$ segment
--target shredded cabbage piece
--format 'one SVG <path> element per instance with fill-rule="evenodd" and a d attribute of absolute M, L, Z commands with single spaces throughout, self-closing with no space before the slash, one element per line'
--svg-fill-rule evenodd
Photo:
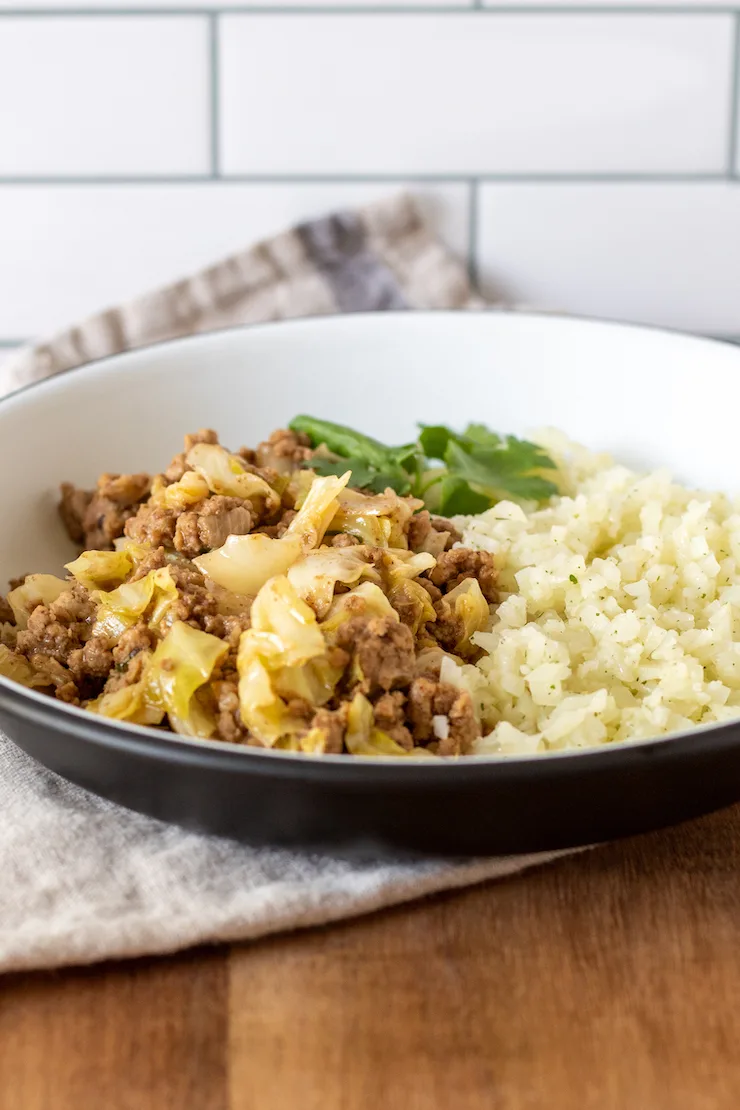
<path fill-rule="evenodd" d="M 178 621 L 173 624 L 148 661 L 140 681 L 116 691 L 104 694 L 87 704 L 86 708 L 101 715 L 134 723 L 152 725 L 160 724 L 166 715 L 173 730 L 182 735 L 209 738 L 215 730 L 215 715 L 198 697 L 198 692 L 210 679 L 214 669 L 228 652 L 228 645 L 218 638 Z"/>
<path fill-rule="evenodd" d="M 50 686 L 50 682 L 48 678 L 34 671 L 25 658 L 10 649 L 0 642 L 0 674 L 29 688 Z"/>
<path fill-rule="evenodd" d="M 150 705 L 146 699 L 146 686 L 143 681 L 122 688 L 116 691 L 102 694 L 97 698 L 88 702 L 85 707 L 89 711 L 110 718 L 142 725 L 159 725 L 163 721 L 165 713 L 162 707 Z"/>
<path fill-rule="evenodd" d="M 209 496 L 210 491 L 207 481 L 201 474 L 194 470 L 184 472 L 183 476 L 179 481 L 167 485 L 161 476 L 156 477 L 152 485 L 151 500 L 156 505 L 176 511 L 185 510 Z"/>
<path fill-rule="evenodd" d="M 276 511 L 280 505 L 280 496 L 263 478 L 248 471 L 241 460 L 221 445 L 198 443 L 187 453 L 186 460 L 205 480 L 211 492 L 222 495 L 236 497 L 248 500 L 261 499 L 270 511 Z"/>
<path fill-rule="evenodd" d="M 76 560 L 65 565 L 65 569 L 83 586 L 89 590 L 111 590 L 124 581 L 133 569 L 134 561 L 130 550 L 123 548 L 113 551 L 92 550 L 83 552 Z"/>
<path fill-rule="evenodd" d="M 151 628 L 157 628 L 165 624 L 169 609 L 178 598 L 177 588 L 168 567 L 154 569 L 138 581 L 124 583 L 113 591 L 93 591 L 91 595 L 98 604 L 97 618 L 93 630 L 94 635 L 106 635 L 114 640 L 143 617 L 148 608 L 152 606 L 148 622 Z"/>
<path fill-rule="evenodd" d="M 403 499 L 390 488 L 382 494 L 370 496 L 348 488 L 340 495 L 338 508 L 331 523 L 331 531 L 344 532 L 357 536 L 364 544 L 371 546 L 404 548 L 408 547 L 405 531 L 411 517 L 416 510 L 423 507 L 423 502 L 409 498 Z"/>
<path fill-rule="evenodd" d="M 209 680 L 216 665 L 224 659 L 228 652 L 228 644 L 219 638 L 179 621 L 173 623 L 166 636 L 157 646 L 147 667 L 145 680 L 147 704 L 165 710 L 173 729 L 180 734 L 208 738 L 215 730 L 215 718 L 194 695 Z"/>
<path fill-rule="evenodd" d="M 28 618 L 33 609 L 40 604 L 49 605 L 70 587 L 68 582 L 49 574 L 33 574 L 27 576 L 23 584 L 8 593 L 7 600 L 13 612 L 17 628 L 23 630 L 27 628 Z"/>
<path fill-rule="evenodd" d="M 461 656 L 471 655 L 477 650 L 471 642 L 471 638 L 475 632 L 482 631 L 487 627 L 490 619 L 490 608 L 481 590 L 478 580 L 473 578 L 467 578 L 446 595 L 446 600 L 452 605 L 455 616 L 462 621 L 464 633 L 454 648 L 454 653 Z"/>
<path fill-rule="evenodd" d="M 243 723 L 265 746 L 273 746 L 282 738 L 305 731 L 305 721 L 290 715 L 287 702 L 290 696 L 304 696 L 304 691 L 311 695 L 307 698 L 313 705 L 329 699 L 321 696 L 321 671 L 309 669 L 308 665 L 319 659 L 325 664 L 326 644 L 313 611 L 300 597 L 286 577 L 280 576 L 269 580 L 256 597 L 252 607 L 252 625 L 240 638 L 237 661 L 240 709 Z"/>
<path fill-rule="evenodd" d="M 388 617 L 396 621 L 400 620 L 399 616 L 380 587 L 371 582 L 364 582 L 348 592 L 335 597 L 325 619 L 321 624 L 322 632 L 331 639 L 341 624 L 356 616 L 368 614 L 379 617 Z"/>
<path fill-rule="evenodd" d="M 194 562 L 208 578 L 236 594 L 242 594 L 254 597 L 271 577 L 283 575 L 301 555 L 319 546 L 330 522 L 336 511 L 338 495 L 350 478 L 349 472 L 340 478 L 332 476 L 315 479 L 301 508 L 282 538 L 272 538 L 260 533 L 229 537 L 223 546 L 196 558 Z"/>
<path fill-rule="evenodd" d="M 365 696 L 359 693 L 354 696 L 349 708 L 347 728 L 345 734 L 345 743 L 350 754 L 358 756 L 405 756 L 410 754 L 386 733 L 374 727 L 373 709 L 371 704 Z"/>
<path fill-rule="evenodd" d="M 379 584 L 381 577 L 369 561 L 369 549 L 363 545 L 348 548 L 322 547 L 298 560 L 288 571 L 288 579 L 301 597 L 310 605 L 320 620 L 326 616 L 331 606 L 337 582 L 349 586 L 357 584 L 364 576 Z"/>

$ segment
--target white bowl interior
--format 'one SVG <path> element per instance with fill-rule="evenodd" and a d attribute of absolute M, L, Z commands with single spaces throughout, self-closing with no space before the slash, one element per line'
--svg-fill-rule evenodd
<path fill-rule="evenodd" d="M 100 471 L 160 470 L 181 447 L 183 433 L 205 426 L 215 427 L 228 446 L 251 445 L 301 411 L 346 422 L 391 443 L 413 438 L 416 420 L 461 426 L 474 419 L 500 431 L 520 434 L 551 424 L 595 449 L 611 451 L 624 462 L 642 467 L 668 466 L 681 479 L 705 488 L 738 489 L 737 414 L 740 410 L 740 350 L 727 345 L 654 330 L 546 316 L 490 313 L 402 313 L 312 319 L 234 330 L 156 346 L 67 373 L 0 403 L 0 437 L 5 479 L 2 494 L 4 527 L 0 536 L 0 577 L 59 568 L 73 554 L 54 509 L 60 480 L 91 486 Z"/>

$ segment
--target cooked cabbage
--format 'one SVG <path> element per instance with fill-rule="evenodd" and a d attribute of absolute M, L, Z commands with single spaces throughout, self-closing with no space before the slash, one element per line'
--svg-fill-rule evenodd
<path fill-rule="evenodd" d="M 17 627 L 22 630 L 27 628 L 28 617 L 34 608 L 40 604 L 49 605 L 54 601 L 64 592 L 70 588 L 69 583 L 55 576 L 47 574 L 33 574 L 27 576 L 23 584 L 8 593 L 7 600 L 13 612 Z"/>
<path fill-rule="evenodd" d="M 410 754 L 386 733 L 374 727 L 373 707 L 365 696 L 359 693 L 354 696 L 349 708 L 347 728 L 345 734 L 345 745 L 351 754 L 359 756 L 404 756 Z"/>
<path fill-rule="evenodd" d="M 343 622 L 360 615 L 369 615 L 377 617 L 389 617 L 397 622 L 400 618 L 380 587 L 371 582 L 365 582 L 347 592 L 335 597 L 325 619 L 321 625 L 322 632 L 330 638 Z"/>
<path fill-rule="evenodd" d="M 287 702 L 301 687 L 311 694 L 310 700 L 313 704 L 316 691 L 309 683 L 321 683 L 317 672 L 303 669 L 319 658 L 325 662 L 326 642 L 318 626 L 314 612 L 299 596 L 286 577 L 275 577 L 266 583 L 255 599 L 252 609 L 252 626 L 241 635 L 237 660 L 240 710 L 243 723 L 265 746 L 273 746 L 283 737 L 305 731 L 305 720 L 292 716 Z M 285 698 L 280 696 L 280 690 L 285 691 Z"/>
<path fill-rule="evenodd" d="M 143 681 L 120 688 L 116 691 L 102 694 L 98 698 L 88 702 L 85 707 L 89 711 L 110 718 L 142 725 L 160 725 L 165 715 L 163 708 L 149 704 L 146 698 L 146 686 Z"/>
<path fill-rule="evenodd" d="M 185 472 L 182 478 L 177 482 L 167 485 L 162 477 L 158 476 L 152 484 L 151 500 L 156 505 L 176 511 L 186 510 L 209 496 L 210 490 L 207 482 L 203 476 L 194 470 Z"/>
<path fill-rule="evenodd" d="M 379 583 L 381 577 L 369 561 L 369 549 L 364 546 L 354 546 L 349 548 L 323 547 L 308 554 L 293 564 L 288 572 L 288 579 L 301 597 L 311 606 L 319 619 L 323 619 L 329 611 L 337 582 L 352 587 L 364 577 Z"/>
<path fill-rule="evenodd" d="M 222 661 L 228 652 L 228 644 L 217 637 L 177 620 L 173 623 L 167 634 L 157 647 L 147 666 L 145 675 L 146 699 L 149 705 L 163 709 L 167 714 L 171 727 L 181 735 L 208 737 L 215 731 L 215 718 L 197 698 L 195 693 L 210 679 L 216 665 Z"/>
<path fill-rule="evenodd" d="M 93 591 L 91 595 L 98 604 L 97 616 L 93 631 L 94 635 L 104 634 L 115 640 L 128 628 L 137 623 L 151 605 L 148 623 L 153 630 L 165 624 L 169 609 L 178 598 L 177 588 L 168 567 L 151 571 L 142 578 L 132 582 L 125 582 L 113 591 Z"/>
<path fill-rule="evenodd" d="M 338 508 L 331 523 L 331 531 L 346 532 L 359 538 L 361 542 L 370 546 L 407 548 L 406 529 L 408 522 L 415 511 L 423 506 L 423 502 L 408 498 L 402 498 L 389 488 L 385 493 L 372 496 L 364 494 L 352 489 L 347 489 L 340 495 Z"/>
<path fill-rule="evenodd" d="M 173 730 L 179 734 L 207 738 L 215 732 L 215 716 L 198 698 L 197 693 L 210 679 L 214 669 L 228 652 L 228 645 L 216 637 L 178 621 L 174 623 L 147 663 L 141 681 L 109 693 L 105 693 L 86 706 L 91 711 L 111 718 L 152 725 L 160 724 L 166 715 Z"/>
<path fill-rule="evenodd" d="M 263 478 L 248 471 L 241 460 L 221 446 L 216 444 L 198 443 L 187 453 L 186 460 L 206 482 L 211 492 L 226 496 L 236 497 L 248 500 L 261 499 L 270 511 L 275 512 L 280 506 L 280 497 Z"/>
<path fill-rule="evenodd" d="M 125 548 L 112 551 L 92 550 L 83 552 L 76 560 L 65 565 L 65 569 L 83 586 L 90 590 L 111 590 L 123 581 L 132 571 L 134 562 L 131 551 Z"/>
<path fill-rule="evenodd" d="M 235 593 L 254 596 L 271 577 L 283 575 L 302 554 L 319 546 L 330 521 L 336 510 L 338 495 L 349 479 L 349 472 L 340 478 L 331 476 L 314 480 L 304 503 L 282 538 L 272 538 L 260 533 L 229 537 L 222 547 L 198 557 L 194 561 L 204 574 L 214 582 Z"/>
<path fill-rule="evenodd" d="M 481 590 L 478 580 L 473 578 L 467 578 L 446 595 L 446 599 L 453 608 L 454 614 L 462 623 L 463 634 L 454 648 L 454 653 L 463 657 L 474 654 L 477 649 L 471 643 L 471 638 L 474 633 L 486 629 L 490 619 L 490 608 Z"/>
<path fill-rule="evenodd" d="M 27 687 L 45 687 L 51 685 L 48 676 L 43 676 L 33 670 L 25 658 L 10 649 L 0 642 L 0 674 Z"/>

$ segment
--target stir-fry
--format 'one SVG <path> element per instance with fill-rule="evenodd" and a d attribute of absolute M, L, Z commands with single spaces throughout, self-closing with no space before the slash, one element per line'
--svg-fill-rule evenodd
<path fill-rule="evenodd" d="M 466 754 L 482 732 L 480 710 L 459 678 L 460 668 L 482 654 L 473 639 L 488 628 L 498 595 L 493 555 L 459 545 L 460 534 L 448 515 L 483 511 L 505 496 L 540 501 L 557 489 L 547 476 L 553 464 L 540 447 L 511 437 L 504 440 L 476 424 L 460 435 L 440 427 L 423 427 L 417 442 L 394 449 L 344 427 L 300 416 L 255 449 L 227 450 L 210 429 L 186 437 L 185 448 L 161 474 L 102 474 L 91 491 L 62 485 L 60 513 L 81 554 L 66 566 L 66 578 L 34 573 L 14 581 L 0 608 L 0 674 L 102 716 L 196 737 L 300 752 L 433 757 Z"/>

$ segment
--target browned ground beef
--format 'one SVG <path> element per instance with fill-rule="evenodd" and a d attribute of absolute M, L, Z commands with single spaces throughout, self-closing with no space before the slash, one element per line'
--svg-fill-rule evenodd
<path fill-rule="evenodd" d="M 422 744 L 434 740 L 433 720 L 434 716 L 446 716 L 449 722 L 449 734 L 447 738 L 439 741 L 439 753 L 444 755 L 463 754 L 469 751 L 473 741 L 480 736 L 480 728 L 475 717 L 471 700 L 468 694 L 451 685 L 421 677 L 414 680 L 408 693 L 408 715 L 415 741 Z"/>
<path fill-rule="evenodd" d="M 414 638 L 408 627 L 388 617 L 355 617 L 339 627 L 336 644 L 350 655 L 350 666 L 358 675 L 358 687 L 362 693 L 371 694 L 403 687 L 410 682 L 414 674 L 415 654 Z"/>
<path fill-rule="evenodd" d="M 478 580 L 484 597 L 491 603 L 497 599 L 496 581 L 497 575 L 492 554 L 484 551 L 477 551 L 466 548 L 456 548 L 440 555 L 429 576 L 432 583 L 445 593 L 449 592 L 466 579 L 473 578 Z"/>

